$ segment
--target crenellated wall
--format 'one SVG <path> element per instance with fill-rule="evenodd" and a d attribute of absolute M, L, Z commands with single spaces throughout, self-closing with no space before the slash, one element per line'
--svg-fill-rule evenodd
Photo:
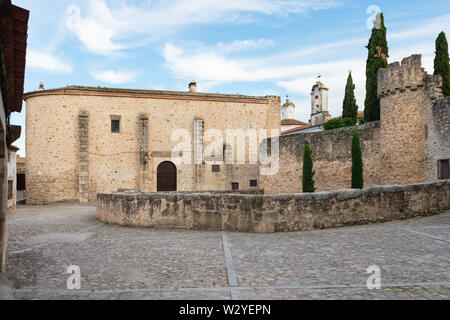
<path fill-rule="evenodd" d="M 388 68 L 379 70 L 378 79 L 378 92 L 381 104 L 381 121 L 356 127 L 313 133 L 304 133 L 280 137 L 280 164 L 278 173 L 273 176 L 261 176 L 261 185 L 267 194 L 285 194 L 302 192 L 302 165 L 304 144 L 307 140 L 312 150 L 317 192 L 344 189 L 351 187 L 351 132 L 356 128 L 360 133 L 364 167 L 365 186 L 400 184 L 409 184 L 427 181 L 434 181 L 438 179 L 437 160 L 450 159 L 450 98 L 442 99 L 442 76 L 428 75 L 422 67 L 421 55 L 414 55 L 399 62 L 390 64 Z"/>
<path fill-rule="evenodd" d="M 378 92 L 381 104 L 381 133 L 380 137 L 381 167 L 383 171 L 381 184 L 406 184 L 433 180 L 426 172 L 426 160 L 429 150 L 425 148 L 429 133 L 429 128 L 433 126 L 433 120 L 429 115 L 436 100 L 442 97 L 442 78 L 438 76 L 427 75 L 421 64 L 421 55 L 414 55 L 402 60 L 401 64 L 397 62 L 390 64 L 388 68 L 379 70 L 378 77 Z"/>

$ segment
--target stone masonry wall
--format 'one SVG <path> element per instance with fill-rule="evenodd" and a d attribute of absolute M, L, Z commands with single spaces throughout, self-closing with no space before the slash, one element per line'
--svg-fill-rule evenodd
<path fill-rule="evenodd" d="M 157 183 L 156 179 L 158 165 L 165 161 L 172 161 L 171 155 L 172 149 L 181 141 L 172 141 L 172 132 L 177 129 L 184 129 L 193 135 L 194 119 L 204 119 L 204 130 L 215 129 L 220 130 L 225 138 L 227 129 L 280 129 L 281 102 L 279 97 L 253 97 L 160 92 L 150 93 L 120 91 L 92 88 L 68 88 L 33 92 L 25 95 L 27 105 L 26 130 L 27 169 L 27 204 L 43 204 L 61 202 L 78 202 L 80 198 L 80 190 L 89 190 L 89 202 L 95 202 L 98 193 L 115 192 L 119 189 L 139 189 L 146 192 L 156 191 Z M 222 166 L 220 175 L 212 174 L 212 165 L 201 165 L 201 182 L 197 187 L 194 183 L 196 179 L 193 165 L 177 165 L 178 191 L 219 189 L 231 189 L 233 171 Z M 88 132 L 88 175 L 83 174 L 79 168 L 86 169 L 84 165 L 80 166 L 80 160 L 85 159 L 80 153 L 80 141 L 86 142 L 84 137 L 80 137 L 80 133 Z M 239 178 L 246 180 L 241 190 L 249 190 L 249 179 L 258 179 L 258 171 L 240 170 Z M 89 129 L 79 128 L 79 115 L 80 111 L 87 111 Z M 120 117 L 121 133 L 111 133 L 111 117 Z M 89 176 L 89 186 L 85 186 L 80 178 Z M 142 159 L 141 149 L 148 154 L 148 158 Z M 140 137 L 141 133 L 148 134 L 148 139 Z M 144 122 L 145 128 L 138 127 Z"/>
<path fill-rule="evenodd" d="M 438 179 L 438 175 L 437 164 L 438 160 L 443 160 L 450 159 L 450 96 L 436 101 L 430 108 L 425 122 L 427 133 L 426 132 L 425 155 L 425 164 L 427 181 L 433 181 Z"/>
<path fill-rule="evenodd" d="M 351 152 L 352 130 L 357 129 L 360 134 L 362 151 L 363 155 L 365 186 L 371 186 L 380 185 L 381 174 L 380 167 L 380 147 L 379 143 L 380 129 L 379 121 L 360 126 L 315 133 L 308 133 L 285 136 L 280 137 L 280 162 L 278 174 L 271 176 L 261 176 L 261 188 L 268 194 L 289 194 L 302 192 L 302 177 L 304 142 L 308 141 L 312 150 L 316 185 L 317 191 L 326 191 L 346 189 L 351 188 Z"/>
<path fill-rule="evenodd" d="M 427 179 L 425 164 L 429 150 L 426 150 L 425 145 L 431 124 L 426 121 L 435 100 L 442 96 L 442 77 L 426 75 L 421 63 L 421 55 L 414 55 L 402 60 L 401 64 L 397 62 L 390 64 L 388 68 L 378 70 L 378 93 L 381 104 L 381 167 L 383 171 L 381 178 L 381 184 L 406 184 L 436 179 Z"/>
<path fill-rule="evenodd" d="M 104 223 L 133 227 L 142 227 L 245 232 L 270 233 L 275 232 L 293 232 L 321 228 L 328 228 L 388 221 L 437 214 L 450 208 L 450 180 L 438 182 L 398 186 L 373 187 L 362 190 L 347 190 L 312 194 L 282 195 L 273 196 L 255 195 L 207 194 L 99 194 L 97 204 L 97 218 Z"/>

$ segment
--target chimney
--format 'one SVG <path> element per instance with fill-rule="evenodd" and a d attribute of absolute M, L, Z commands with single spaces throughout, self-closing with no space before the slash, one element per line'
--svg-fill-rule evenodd
<path fill-rule="evenodd" d="M 192 93 L 196 93 L 197 89 L 197 83 L 196 81 L 192 81 L 189 85 L 189 92 Z"/>
<path fill-rule="evenodd" d="M 45 85 L 41 82 L 39 86 L 39 90 L 41 90 L 41 91 L 45 89 L 44 86 Z"/>

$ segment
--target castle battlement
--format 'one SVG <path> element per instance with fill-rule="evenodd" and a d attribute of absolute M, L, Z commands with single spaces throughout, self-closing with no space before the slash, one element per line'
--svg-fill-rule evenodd
<path fill-rule="evenodd" d="M 394 94 L 398 91 L 403 91 L 408 89 L 415 90 L 419 87 L 424 87 L 424 78 L 426 73 L 423 67 L 422 69 L 421 55 L 413 55 L 403 59 L 401 64 L 398 62 L 392 63 L 385 69 L 380 69 L 378 72 L 378 94 L 380 98 L 387 95 Z"/>
<path fill-rule="evenodd" d="M 403 59 L 401 63 L 397 62 L 391 64 L 385 69 L 380 69 L 378 72 L 378 96 L 381 97 L 394 94 L 397 92 L 402 92 L 406 90 L 416 90 L 421 87 L 423 87 L 433 100 L 442 96 L 442 76 L 428 75 L 422 67 L 422 55 L 418 54 Z"/>

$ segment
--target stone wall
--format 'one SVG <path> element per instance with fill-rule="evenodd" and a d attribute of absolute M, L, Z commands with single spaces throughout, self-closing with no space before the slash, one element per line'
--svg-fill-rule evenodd
<path fill-rule="evenodd" d="M 365 186 L 371 186 L 380 185 L 381 174 L 380 167 L 380 147 L 379 143 L 380 129 L 379 121 L 356 127 L 346 128 L 314 133 L 306 133 L 280 137 L 280 160 L 279 171 L 275 176 L 261 176 L 261 188 L 268 194 L 281 194 L 302 193 L 302 185 L 303 155 L 305 141 L 308 141 L 312 150 L 317 191 L 326 191 L 346 189 L 351 188 L 351 153 L 352 131 L 356 128 L 360 134 L 364 165 Z"/>
<path fill-rule="evenodd" d="M 426 118 L 432 107 L 433 101 L 442 96 L 442 77 L 427 75 L 422 67 L 421 55 L 414 55 L 402 60 L 401 64 L 397 62 L 390 64 L 388 68 L 378 70 L 378 93 L 381 104 L 381 165 L 383 169 L 382 184 L 406 184 L 426 181 L 425 159 L 426 155 L 425 143 L 427 134 Z"/>
<path fill-rule="evenodd" d="M 8 185 L 7 182 L 7 158 L 6 135 L 6 123 L 5 110 L 3 102 L 3 98 L 2 94 L 6 88 L 2 87 L 0 91 L 0 273 L 4 273 L 6 269 L 7 241 L 8 243 L 8 226 L 7 222 L 8 216 L 8 211 L 7 207 L 8 203 L 7 190 Z"/>
<path fill-rule="evenodd" d="M 193 136 L 195 119 L 203 119 L 204 130 L 217 129 L 226 137 L 226 129 L 270 129 L 280 130 L 281 101 L 279 97 L 250 97 L 244 96 L 177 92 L 76 87 L 32 92 L 25 95 L 27 105 L 26 132 L 27 166 L 27 204 L 44 204 L 60 202 L 95 202 L 97 193 L 115 192 L 119 189 L 139 189 L 145 192 L 155 192 L 157 187 L 157 168 L 163 162 L 172 160 L 171 151 L 181 141 L 172 141 L 172 133 L 178 129 L 185 129 Z M 220 174 L 212 174 L 212 165 L 205 164 L 193 165 L 182 164 L 177 166 L 178 190 L 231 190 L 231 182 L 239 182 L 242 190 L 249 190 L 249 180 L 260 178 L 257 165 L 248 170 L 246 165 L 234 167 L 222 165 Z M 121 133 L 111 133 L 111 119 L 120 119 Z"/>
<path fill-rule="evenodd" d="M 374 187 L 361 190 L 348 190 L 311 194 L 306 194 L 269 196 L 257 195 L 203 194 L 99 194 L 97 204 L 97 218 L 104 223 L 133 227 L 142 227 L 247 232 L 267 233 L 276 232 L 291 232 L 322 228 L 328 228 L 388 221 L 437 214 L 450 208 L 450 180 L 412 185 Z"/>
<path fill-rule="evenodd" d="M 427 181 L 432 181 L 438 179 L 438 175 L 437 164 L 438 160 L 443 160 L 450 159 L 450 96 L 436 101 L 430 108 L 425 121 L 426 138 L 425 147 L 425 165 Z"/>
<path fill-rule="evenodd" d="M 363 157 L 365 186 L 397 184 L 407 184 L 437 180 L 437 160 L 450 159 L 450 116 L 449 99 L 442 99 L 442 76 L 428 75 L 422 67 L 421 55 L 414 55 L 399 62 L 390 64 L 388 68 L 378 70 L 378 93 L 381 105 L 381 121 L 356 127 L 360 131 Z M 285 194 L 302 192 L 302 167 L 304 143 L 308 141 L 312 149 L 317 191 L 324 191 L 344 189 L 351 187 L 351 132 L 356 128 L 347 128 L 315 133 L 304 133 L 280 137 L 280 170 L 276 175 L 261 177 L 261 187 L 268 194 Z"/>

